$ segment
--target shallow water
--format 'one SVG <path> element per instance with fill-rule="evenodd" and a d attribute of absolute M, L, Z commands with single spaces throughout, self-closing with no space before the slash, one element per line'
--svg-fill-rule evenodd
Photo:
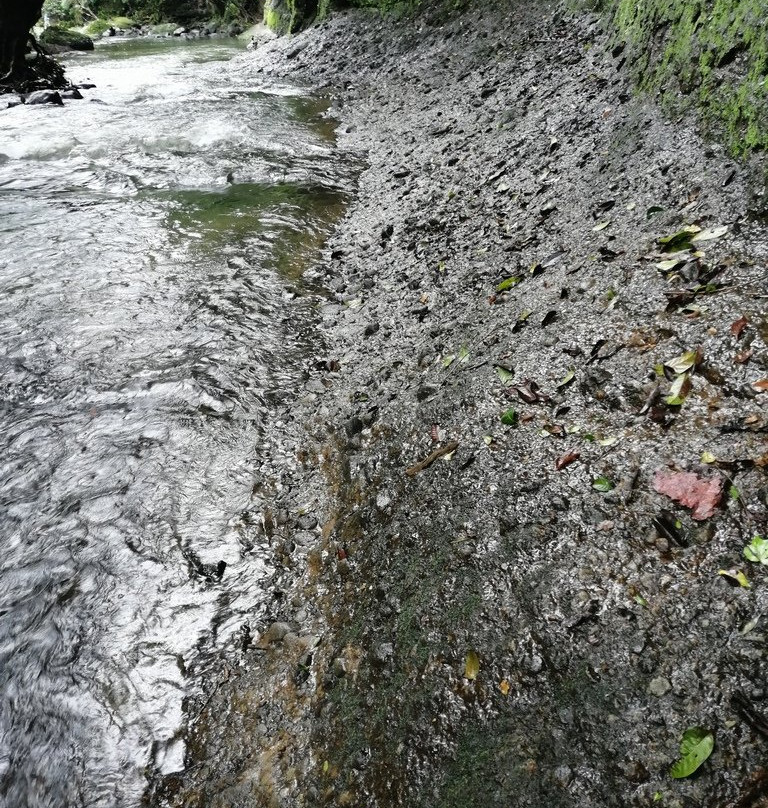
<path fill-rule="evenodd" d="M 134 41 L 107 45 L 69 59 L 69 78 L 98 85 L 64 107 L 19 107 L 0 113 L 0 680 L 0 803 L 9 806 L 131 806 L 139 803 L 148 763 L 167 773 L 183 766 L 182 705 L 190 665 L 219 648 L 261 601 L 265 562 L 240 545 L 238 523 L 254 484 L 267 401 L 296 377 L 304 350 L 290 316 L 288 291 L 342 211 L 353 171 L 334 151 L 331 126 L 320 117 L 322 103 L 298 88 L 273 84 L 248 70 L 248 57 L 229 42 Z"/>

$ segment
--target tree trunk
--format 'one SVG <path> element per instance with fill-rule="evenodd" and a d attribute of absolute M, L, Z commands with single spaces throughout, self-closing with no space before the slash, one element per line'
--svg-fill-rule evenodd
<path fill-rule="evenodd" d="M 66 84 L 61 67 L 38 48 L 31 34 L 31 29 L 39 19 L 42 11 L 43 0 L 0 0 L 0 93 L 13 90 L 22 91 L 47 87 L 60 87 Z M 26 61 L 29 42 L 33 44 L 35 56 L 30 62 Z"/>
<path fill-rule="evenodd" d="M 0 0 L 0 81 L 6 80 L 23 72 L 25 68 L 25 60 L 27 41 L 30 30 L 39 18 L 42 10 L 42 0 Z"/>

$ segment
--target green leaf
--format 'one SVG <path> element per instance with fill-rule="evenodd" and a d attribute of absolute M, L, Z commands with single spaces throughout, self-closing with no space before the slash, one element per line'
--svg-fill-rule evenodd
<path fill-rule="evenodd" d="M 714 736 L 712 732 L 702 727 L 693 727 L 685 730 L 683 734 L 680 746 L 680 752 L 681 758 L 670 768 L 670 775 L 677 780 L 688 777 L 700 767 L 702 763 L 708 759 L 714 748 Z"/>
<path fill-rule="evenodd" d="M 692 237 L 702 229 L 694 225 L 690 225 L 671 235 L 657 239 L 658 244 L 662 246 L 662 251 L 669 253 L 691 248 Z"/>
<path fill-rule="evenodd" d="M 648 208 L 646 212 L 646 218 L 651 219 L 655 215 L 664 211 L 664 208 L 656 205 L 653 205 Z"/>
<path fill-rule="evenodd" d="M 469 357 L 469 351 L 466 345 L 462 345 L 458 351 L 457 360 L 463 363 L 467 361 Z"/>
<path fill-rule="evenodd" d="M 671 386 L 669 393 L 665 400 L 668 405 L 675 406 L 679 406 L 683 404 L 692 386 L 688 373 L 681 373 L 675 380 Z"/>
<path fill-rule="evenodd" d="M 611 224 L 612 220 L 607 220 L 598 224 L 592 228 L 593 232 L 599 232 L 607 228 Z"/>
<path fill-rule="evenodd" d="M 497 285 L 497 292 L 502 292 L 514 287 L 523 279 L 519 276 L 514 276 L 506 278 L 506 279 Z"/>
<path fill-rule="evenodd" d="M 648 601 L 641 595 L 637 594 L 633 596 L 633 600 L 638 604 L 643 607 L 648 607 Z"/>
<path fill-rule="evenodd" d="M 467 654 L 465 662 L 465 669 L 464 674 L 465 678 L 471 681 L 477 677 L 480 669 L 480 663 L 478 655 L 475 651 L 471 650 Z"/>
<path fill-rule="evenodd" d="M 768 541 L 759 536 L 754 536 L 749 545 L 744 548 L 743 553 L 745 557 L 748 561 L 764 565 L 768 565 Z"/>
<path fill-rule="evenodd" d="M 570 384 L 574 380 L 575 376 L 575 369 L 570 369 L 565 376 L 556 386 L 557 389 L 563 388 Z"/>
<path fill-rule="evenodd" d="M 729 497 L 734 501 L 738 501 L 741 497 L 739 489 L 734 485 L 730 485 L 728 492 Z"/>
<path fill-rule="evenodd" d="M 518 419 L 517 413 L 514 408 L 509 408 L 502 414 L 501 419 L 502 423 L 508 426 L 516 426 Z"/>
<path fill-rule="evenodd" d="M 497 366 L 496 369 L 499 377 L 502 383 L 506 386 L 510 385 L 514 379 L 514 374 L 505 368 L 501 366 Z"/>
<path fill-rule="evenodd" d="M 454 362 L 456 358 L 456 354 L 452 354 L 447 356 L 443 359 L 442 364 L 443 368 L 447 368 Z"/>
<path fill-rule="evenodd" d="M 490 435 L 487 435 L 483 436 L 483 441 L 486 446 L 490 447 L 494 442 L 494 437 Z"/>
<path fill-rule="evenodd" d="M 600 492 L 606 493 L 610 491 L 615 487 L 613 482 L 605 476 L 599 476 L 592 481 L 592 487 L 596 490 Z"/>
<path fill-rule="evenodd" d="M 618 443 L 619 439 L 614 436 L 609 436 L 609 437 L 598 439 L 597 442 L 600 446 L 605 447 L 609 447 L 614 445 Z"/>
<path fill-rule="evenodd" d="M 717 459 L 715 455 L 710 452 L 705 450 L 701 455 L 700 459 L 702 463 L 709 464 L 716 463 Z"/>

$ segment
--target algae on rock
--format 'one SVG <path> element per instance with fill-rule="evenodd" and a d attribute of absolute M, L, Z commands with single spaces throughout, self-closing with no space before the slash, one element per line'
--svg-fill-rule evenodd
<path fill-rule="evenodd" d="M 642 90 L 659 93 L 665 106 L 684 110 L 694 105 L 702 115 L 705 124 L 724 139 L 734 153 L 743 155 L 768 146 L 768 20 L 762 0 L 647 0 L 643 4 L 630 0 L 609 0 L 600 4 L 609 14 L 618 33 L 630 46 L 636 81 Z"/>

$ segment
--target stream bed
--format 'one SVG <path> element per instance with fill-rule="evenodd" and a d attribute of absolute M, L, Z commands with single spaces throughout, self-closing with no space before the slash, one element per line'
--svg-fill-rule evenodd
<path fill-rule="evenodd" d="M 94 53 L 71 56 L 67 66 L 71 80 L 97 85 L 62 108 L 23 106 L 0 113 L 0 726 L 0 804 L 14 807 L 137 806 L 145 784 L 144 767 L 167 773 L 183 768 L 182 702 L 189 685 L 187 670 L 227 641 L 262 602 L 266 561 L 243 546 L 239 520 L 254 487 L 267 408 L 295 381 L 310 345 L 299 315 L 311 316 L 311 302 L 294 300 L 294 287 L 342 212 L 354 182 L 354 167 L 337 153 L 322 99 L 251 71 L 241 46 L 222 41 L 190 42 L 140 40 L 104 43 Z"/>

